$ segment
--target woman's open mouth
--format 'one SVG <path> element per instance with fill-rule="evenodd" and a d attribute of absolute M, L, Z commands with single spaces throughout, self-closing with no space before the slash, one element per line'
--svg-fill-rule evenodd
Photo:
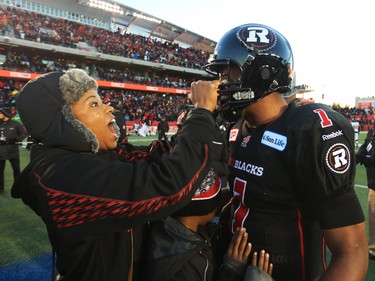
<path fill-rule="evenodd" d="M 110 131 L 115 137 L 117 140 L 119 137 L 119 128 L 115 121 L 115 119 L 113 119 L 109 122 L 108 127 Z"/>

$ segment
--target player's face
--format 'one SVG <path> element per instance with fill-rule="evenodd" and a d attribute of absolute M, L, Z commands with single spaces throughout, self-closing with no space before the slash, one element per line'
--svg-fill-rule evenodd
<path fill-rule="evenodd" d="M 234 83 L 239 82 L 240 78 L 240 72 L 239 68 L 233 65 L 229 65 L 229 66 L 224 68 L 219 71 L 219 80 L 221 84 L 228 83 Z"/>
<path fill-rule="evenodd" d="M 115 120 L 113 114 L 114 108 L 103 103 L 100 97 L 96 91 L 90 88 L 72 107 L 72 111 L 77 120 L 84 124 L 96 137 L 99 143 L 99 148 L 105 150 L 112 149 L 116 148 L 118 136 L 114 128 Z"/>

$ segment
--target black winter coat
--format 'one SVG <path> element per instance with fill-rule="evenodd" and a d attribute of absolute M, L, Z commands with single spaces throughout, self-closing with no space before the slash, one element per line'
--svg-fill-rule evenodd
<path fill-rule="evenodd" d="M 215 269 L 214 260 L 210 244 L 209 239 L 198 234 L 190 230 L 173 218 L 168 217 L 163 220 L 152 223 L 152 230 L 150 236 L 146 268 L 148 273 L 145 280 L 152 281 L 168 281 L 187 280 L 192 281 L 213 280 Z"/>
<path fill-rule="evenodd" d="M 243 281 L 245 266 L 233 267 L 236 263 L 229 265 L 230 264 L 219 265 L 215 263 L 209 232 L 204 230 L 197 233 L 192 231 L 175 219 L 170 216 L 160 221 L 151 223 L 151 231 L 149 235 L 148 250 L 146 258 L 146 275 L 144 280 L 151 281 L 215 281 Z M 271 280 L 271 278 L 261 279 L 261 274 L 254 274 L 253 278 L 247 280 L 252 281 Z"/>
<path fill-rule="evenodd" d="M 23 200 L 46 224 L 50 242 L 57 256 L 57 268 L 64 281 L 127 281 L 132 268 L 133 252 L 133 239 L 138 240 L 138 235 L 132 236 L 133 229 L 140 227 L 146 222 L 163 218 L 186 205 L 191 199 L 212 166 L 212 162 L 209 147 L 212 143 L 214 131 L 214 121 L 211 112 L 199 108 L 186 120 L 180 136 L 171 153 L 161 157 L 159 161 L 146 161 L 156 152 L 162 148 L 162 143 L 157 141 L 146 151 L 140 151 L 130 146 L 124 147 L 117 151 L 96 151 L 95 139 L 88 138 L 82 124 L 72 122 L 75 117 L 70 115 L 58 89 L 58 82 L 63 73 L 52 72 L 29 82 L 20 92 L 17 99 L 18 110 L 24 125 L 33 138 L 41 144 L 31 148 L 31 161 L 17 179 L 12 188 L 12 196 Z"/>

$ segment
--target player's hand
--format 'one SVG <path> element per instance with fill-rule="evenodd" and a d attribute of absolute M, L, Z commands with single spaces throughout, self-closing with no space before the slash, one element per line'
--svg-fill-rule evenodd
<path fill-rule="evenodd" d="M 189 95 L 189 97 L 196 109 L 197 108 L 202 108 L 206 109 L 210 111 L 214 111 L 216 107 L 217 103 L 218 89 L 219 82 L 218 80 L 212 81 L 208 81 L 198 80 L 200 81 L 193 82 L 191 85 L 191 92 Z"/>
<path fill-rule="evenodd" d="M 241 228 L 236 230 L 233 236 L 227 251 L 226 255 L 230 258 L 238 262 L 243 263 L 248 263 L 249 257 L 251 250 L 252 246 L 251 244 L 247 242 L 248 238 L 248 235 L 244 228 Z"/>
<path fill-rule="evenodd" d="M 257 267 L 261 270 L 262 270 L 271 276 L 272 276 L 273 266 L 272 262 L 271 264 L 269 258 L 269 254 L 267 253 L 263 250 L 261 250 L 259 255 L 259 257 L 257 252 L 254 252 L 252 260 L 252 265 Z"/>

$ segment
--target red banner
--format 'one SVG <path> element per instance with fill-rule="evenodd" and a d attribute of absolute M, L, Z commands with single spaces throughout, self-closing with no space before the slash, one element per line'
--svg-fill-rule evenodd
<path fill-rule="evenodd" d="M 101 80 L 97 80 L 99 87 L 114 88 L 143 91 L 148 91 L 164 93 L 177 94 L 186 94 L 190 92 L 190 90 L 171 88 L 142 85 L 127 83 L 108 81 Z M 4 70 L 0 70 L 0 77 L 3 77 L 13 79 L 22 79 L 29 80 L 34 79 L 43 74 L 30 73 L 26 72 L 14 71 Z"/>
<path fill-rule="evenodd" d="M 373 104 L 372 101 L 362 101 L 358 102 L 358 108 L 362 109 L 369 108 L 373 108 Z"/>

